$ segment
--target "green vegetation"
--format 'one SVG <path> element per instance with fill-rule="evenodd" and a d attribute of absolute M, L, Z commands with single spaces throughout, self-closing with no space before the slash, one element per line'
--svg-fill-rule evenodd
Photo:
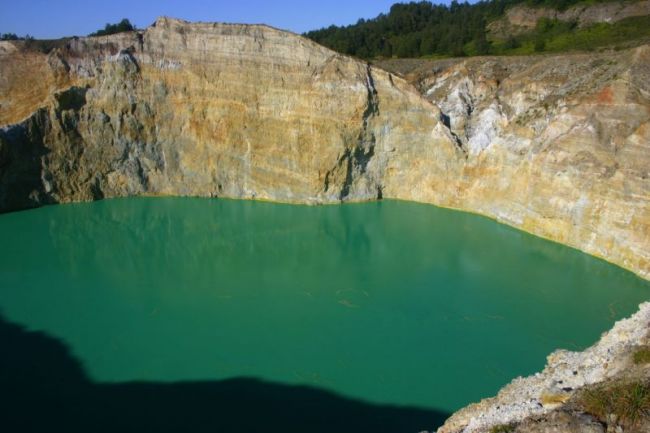
<path fill-rule="evenodd" d="M 632 17 L 612 24 L 602 23 L 579 29 L 576 22 L 566 22 L 544 18 L 540 19 L 536 28 L 530 32 L 517 36 L 511 35 L 505 40 L 490 37 L 486 29 L 487 23 L 503 16 L 506 9 L 518 4 L 549 7 L 561 9 L 580 3 L 595 3 L 609 0 L 491 0 L 471 4 L 454 1 L 449 5 L 435 5 L 427 1 L 393 5 L 388 14 L 382 14 L 371 20 L 359 20 L 356 24 L 343 27 L 334 26 L 306 33 L 306 36 L 321 44 L 343 53 L 367 59 L 399 57 L 441 57 L 473 55 L 511 55 L 578 50 L 592 50 L 600 47 L 624 45 L 630 41 L 650 37 L 650 17 Z"/>
<path fill-rule="evenodd" d="M 28 40 L 33 40 L 34 38 L 28 34 L 23 37 L 20 37 L 14 33 L 0 33 L 0 40 L 4 41 L 13 40 L 25 40 L 30 41 Z"/>
<path fill-rule="evenodd" d="M 649 364 L 650 362 L 650 347 L 646 346 L 639 349 L 635 352 L 633 356 L 633 360 L 636 365 Z"/>
<path fill-rule="evenodd" d="M 453 1 L 449 5 L 435 5 L 427 1 L 393 5 L 388 14 L 382 14 L 371 20 L 360 20 L 354 25 L 343 27 L 332 26 L 327 28 L 310 32 L 306 36 L 322 44 L 340 52 L 364 58 L 389 57 L 417 57 L 429 55 L 451 55 L 456 56 L 465 55 L 465 45 L 471 43 L 475 53 L 489 53 L 489 44 L 486 33 L 486 24 L 488 20 L 502 16 L 507 7 L 521 2 L 521 0 L 496 0 L 472 4 Z"/>
<path fill-rule="evenodd" d="M 104 29 L 98 31 L 90 34 L 89 36 L 102 36 L 114 34 L 124 32 L 136 30 L 136 27 L 130 23 L 129 19 L 123 18 L 120 22 L 115 24 L 111 24 L 107 23 Z"/>
<path fill-rule="evenodd" d="M 535 7 L 543 7 L 555 9 L 560 10 L 564 10 L 570 7 L 579 3 L 580 4 L 588 5 L 600 3 L 606 3 L 612 0 L 525 0 L 523 3 L 528 6 Z M 625 0 L 619 0 L 622 1 L 627 1 Z"/>
<path fill-rule="evenodd" d="M 513 424 L 502 424 L 494 426 L 490 429 L 490 433 L 512 433 L 515 429 L 515 425 Z"/>
<path fill-rule="evenodd" d="M 562 22 L 555 20 L 546 20 L 552 22 L 542 25 L 538 25 L 534 32 L 504 41 L 494 41 L 491 45 L 491 53 L 498 55 L 509 55 L 532 54 L 536 52 L 563 52 L 573 50 L 589 51 L 602 47 L 614 47 L 623 46 L 630 41 L 646 38 L 650 38 L 650 16 L 631 17 L 612 24 L 602 23 L 597 24 L 579 30 L 573 23 Z"/>
<path fill-rule="evenodd" d="M 619 382 L 619 383 L 603 385 L 592 388 L 582 392 L 578 399 L 578 404 L 587 412 L 606 422 L 614 415 L 617 423 L 623 426 L 633 426 L 638 424 L 642 419 L 647 421 L 650 416 L 650 383 L 646 382 Z"/>

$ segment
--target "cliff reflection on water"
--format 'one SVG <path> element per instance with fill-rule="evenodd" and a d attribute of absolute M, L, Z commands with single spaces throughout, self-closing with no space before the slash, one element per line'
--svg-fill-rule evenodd
<path fill-rule="evenodd" d="M 540 370 L 548 353 L 558 347 L 580 349 L 594 342 L 616 319 L 632 313 L 647 296 L 648 284 L 630 273 L 579 252 L 472 215 L 413 203 L 387 202 L 314 207 L 240 201 L 176 198 L 132 198 L 50 207 L 0 216 L 0 235 L 8 246 L 0 252 L 0 307 L 7 320 L 60 339 L 81 362 L 92 383 L 217 381 L 246 377 L 291 386 L 304 385 L 375 405 L 401 405 L 448 412 L 490 395 L 515 376 Z"/>

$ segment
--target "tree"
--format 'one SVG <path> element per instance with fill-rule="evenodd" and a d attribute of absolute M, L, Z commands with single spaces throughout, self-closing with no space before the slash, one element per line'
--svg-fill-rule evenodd
<path fill-rule="evenodd" d="M 309 32 L 304 35 L 323 45 L 344 53 L 369 59 L 380 57 L 404 57 L 433 55 L 458 56 L 466 55 L 464 47 L 472 47 L 471 52 L 482 55 L 490 53 L 492 49 L 487 33 L 486 23 L 503 16 L 506 10 L 513 5 L 530 2 L 552 6 L 576 4 L 579 0 L 492 0 L 478 1 L 472 4 L 464 0 L 453 0 L 449 5 L 435 4 L 430 1 L 414 1 L 393 4 L 387 14 L 381 14 L 372 19 L 360 19 L 355 24 L 341 27 L 333 26 Z M 547 40 L 554 34 L 566 30 L 555 20 L 541 19 L 535 31 Z M 505 42 L 508 49 L 519 47 L 519 42 L 512 38 Z"/>
<path fill-rule="evenodd" d="M 506 39 L 505 45 L 504 45 L 506 49 L 515 49 L 520 47 L 520 44 L 517 38 L 511 35 Z"/>
<path fill-rule="evenodd" d="M 393 55 L 393 50 L 392 45 L 389 40 L 383 39 L 381 41 L 381 50 L 380 52 L 382 57 L 387 58 L 391 58 Z"/>
<path fill-rule="evenodd" d="M 0 34 L 0 40 L 16 40 L 21 39 L 14 33 L 3 33 L 5 34 Z"/>
<path fill-rule="evenodd" d="M 120 22 L 115 24 L 111 24 L 107 23 L 103 30 L 99 30 L 96 32 L 90 34 L 89 36 L 102 36 L 124 32 L 136 30 L 136 27 L 130 23 L 129 19 L 123 18 Z"/>
<path fill-rule="evenodd" d="M 463 44 L 461 40 L 457 40 L 453 42 L 452 43 L 450 51 L 450 54 L 455 57 L 462 57 L 466 55 L 465 51 L 464 50 Z"/>
<path fill-rule="evenodd" d="M 424 35 L 421 41 L 420 48 L 420 55 L 423 56 L 431 54 L 435 52 L 437 47 L 436 48 L 436 43 L 435 38 L 433 33 L 429 33 Z"/>
<path fill-rule="evenodd" d="M 486 37 L 485 30 L 484 28 L 483 31 L 479 31 L 477 35 L 474 40 L 475 44 L 476 52 L 479 55 L 484 55 L 489 53 L 490 48 L 490 44 Z"/>

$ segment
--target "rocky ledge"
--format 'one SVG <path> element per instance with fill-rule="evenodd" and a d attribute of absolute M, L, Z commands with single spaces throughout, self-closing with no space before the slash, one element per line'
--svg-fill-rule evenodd
<path fill-rule="evenodd" d="M 598 392 L 604 396 L 609 392 L 602 384 L 639 383 L 646 387 L 645 404 L 640 410 L 646 412 L 650 406 L 650 359 L 635 360 L 635 354 L 642 350 L 646 353 L 650 339 L 650 303 L 643 303 L 636 315 L 620 321 L 593 346 L 582 352 L 559 350 L 549 355 L 545 369 L 540 373 L 524 378 L 517 378 L 499 392 L 497 396 L 469 406 L 457 412 L 439 429 L 437 433 L 468 433 L 509 432 L 514 433 L 559 432 L 603 433 L 607 427 L 616 432 L 626 420 L 606 416 L 600 419 L 588 412 L 594 408 L 583 408 L 584 391 Z M 650 418 L 638 417 L 628 431 L 641 432 L 650 427 Z"/>

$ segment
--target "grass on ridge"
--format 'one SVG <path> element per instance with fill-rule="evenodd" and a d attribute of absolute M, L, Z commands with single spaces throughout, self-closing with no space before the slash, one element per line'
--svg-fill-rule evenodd
<path fill-rule="evenodd" d="M 634 354 L 633 357 L 634 364 L 638 365 L 649 364 L 650 362 L 650 346 L 640 347 Z"/>
<path fill-rule="evenodd" d="M 489 433 L 512 433 L 515 429 L 516 426 L 513 424 L 500 424 L 494 426 L 490 429 Z"/>
<path fill-rule="evenodd" d="M 650 16 L 628 18 L 612 24 L 606 23 L 598 23 L 585 28 L 576 28 L 575 24 L 549 20 L 539 24 L 537 29 L 530 33 L 517 37 L 518 46 L 508 46 L 508 41 L 494 41 L 491 46 L 493 54 L 502 55 L 525 55 L 548 52 L 554 53 L 577 50 L 588 51 L 604 47 L 620 48 L 629 46 L 631 42 L 650 38 Z M 465 48 L 470 55 L 476 51 L 469 43 Z"/>
<path fill-rule="evenodd" d="M 650 382 L 633 381 L 631 382 L 618 382 L 614 384 L 605 384 L 583 391 L 578 398 L 578 405 L 587 412 L 593 415 L 603 422 L 607 422 L 611 421 L 611 415 L 615 416 L 615 422 L 620 425 L 628 427 L 634 426 L 643 420 L 646 421 L 650 418 Z"/>

